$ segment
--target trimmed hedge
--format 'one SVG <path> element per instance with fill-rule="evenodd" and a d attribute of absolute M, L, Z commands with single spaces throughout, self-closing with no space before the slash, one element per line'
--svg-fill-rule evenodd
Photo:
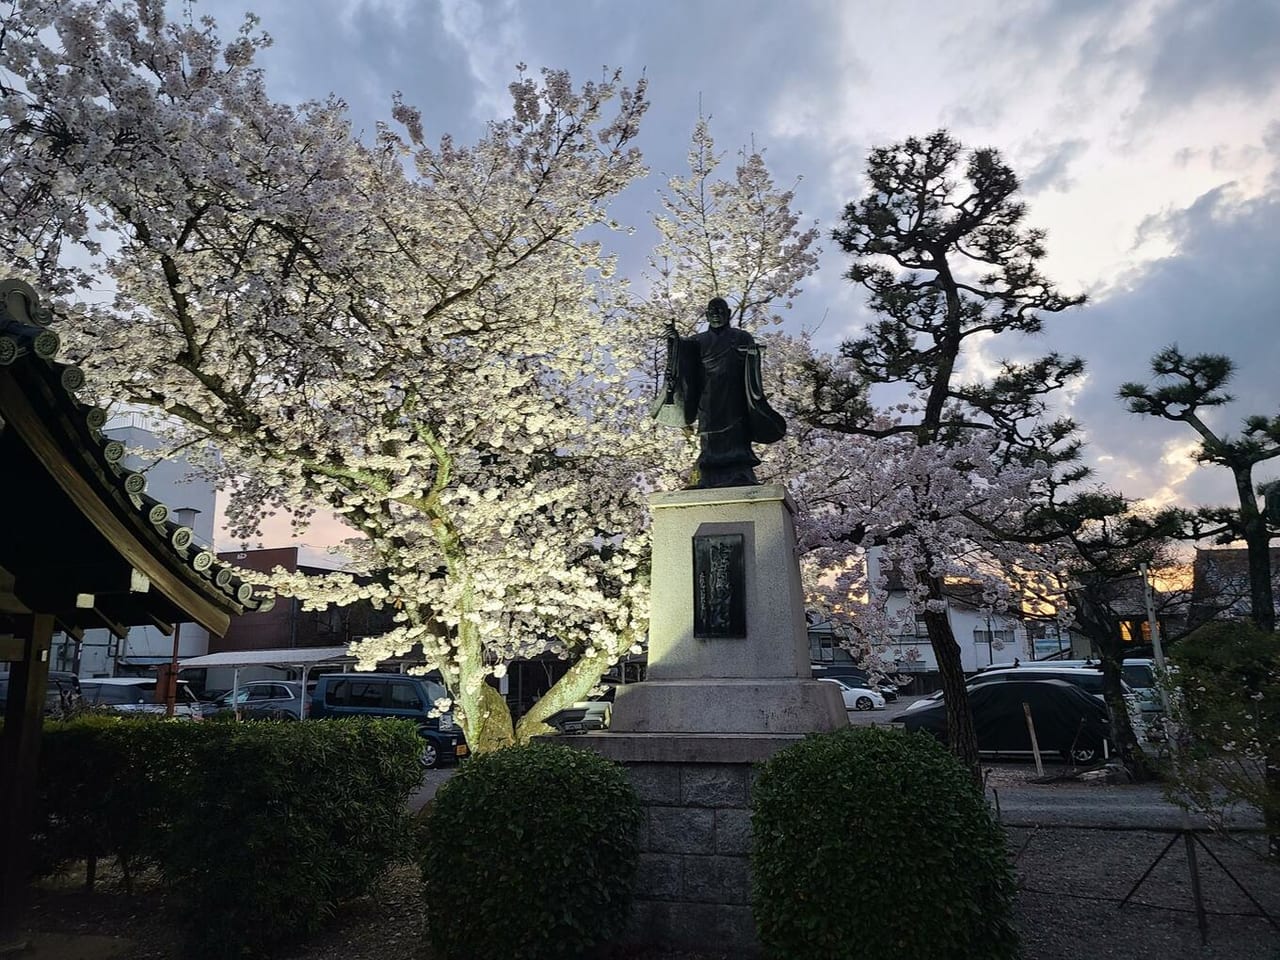
<path fill-rule="evenodd" d="M 177 912 L 194 954 L 214 958 L 260 955 L 314 930 L 341 900 L 365 893 L 389 864 L 413 854 L 406 798 L 421 780 L 419 736 L 412 722 L 365 719 L 239 724 L 207 724 L 131 718 L 88 717 L 46 726 L 41 759 L 42 815 L 36 831 L 37 858 L 46 871 L 74 860 L 112 855 L 129 869 L 147 860 L 156 863 L 172 888 Z"/>
<path fill-rule="evenodd" d="M 172 753 L 153 744 L 161 725 L 155 721 L 86 714 L 72 721 L 46 721 L 41 745 L 33 851 L 37 875 L 47 876 L 62 872 L 75 861 L 86 860 L 90 887 L 97 859 L 115 858 L 128 886 L 135 872 L 155 860 L 158 848 L 155 826 L 164 822 L 168 808 L 161 786 L 151 782 L 152 765 L 147 757 Z"/>
<path fill-rule="evenodd" d="M 1002 834 L 962 765 L 931 737 L 870 727 L 812 736 L 763 764 L 753 792 L 753 909 L 761 941 L 769 956 L 781 960 L 853 960 L 857 958 L 959 960 L 1007 960 L 1019 954 L 1012 918 L 1015 885 Z"/>
<path fill-rule="evenodd" d="M 432 950 L 447 960 L 468 960 L 479 957 L 518 960 L 569 960 L 602 943 L 626 920 L 638 859 L 637 831 L 641 815 L 639 801 L 620 767 L 590 752 L 549 744 L 536 743 L 475 756 L 438 793 L 423 815 L 421 867 L 427 906 L 427 931 Z"/>

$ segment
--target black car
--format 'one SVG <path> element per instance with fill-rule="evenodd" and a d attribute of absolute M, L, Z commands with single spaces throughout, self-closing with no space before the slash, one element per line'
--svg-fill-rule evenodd
<path fill-rule="evenodd" d="M 1030 707 L 1039 749 L 1046 754 L 1057 753 L 1070 762 L 1091 764 L 1102 757 L 1108 733 L 1108 716 L 1104 705 L 1078 687 L 1061 680 L 1046 679 L 982 684 L 971 690 L 969 696 L 980 752 L 1001 755 L 1023 755 L 1031 753 L 1031 743 L 1023 705 Z M 945 704 L 939 703 L 895 717 L 893 722 L 902 722 L 907 730 L 925 730 L 946 743 L 947 733 Z"/>
<path fill-rule="evenodd" d="M 427 677 L 394 673 L 355 672 L 320 675 L 310 695 L 310 718 L 320 719 L 350 716 L 369 716 L 408 719 L 414 721 L 424 742 L 421 759 L 425 768 L 455 762 L 468 754 L 469 749 L 462 731 L 455 723 L 451 711 L 440 712 L 436 705 L 449 698 L 446 689 L 438 680 Z"/>

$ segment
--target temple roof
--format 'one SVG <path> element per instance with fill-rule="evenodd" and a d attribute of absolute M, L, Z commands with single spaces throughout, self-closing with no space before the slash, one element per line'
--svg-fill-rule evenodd
<path fill-rule="evenodd" d="M 118 633 L 129 626 L 147 624 L 168 628 L 178 621 L 193 620 L 218 635 L 225 631 L 231 615 L 270 608 L 275 597 L 259 595 L 208 547 L 197 543 L 192 530 L 173 519 L 167 506 L 147 493 L 147 475 L 124 467 L 125 445 L 103 434 L 107 413 L 76 398 L 86 379 L 78 368 L 58 361 L 59 337 L 48 326 L 52 316 L 29 285 L 17 280 L 0 281 L 0 494 L 0 509 L 6 516 L 0 541 L 0 613 L 52 612 L 64 630 L 106 626 Z"/>

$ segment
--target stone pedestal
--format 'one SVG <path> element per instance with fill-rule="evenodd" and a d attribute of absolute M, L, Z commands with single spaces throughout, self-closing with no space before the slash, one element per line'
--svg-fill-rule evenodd
<path fill-rule="evenodd" d="M 750 795 L 755 765 L 811 733 L 842 728 L 849 722 L 838 687 L 812 679 L 791 504 L 782 485 L 658 493 L 649 499 L 653 513 L 653 571 L 647 679 L 642 683 L 618 687 L 609 731 L 563 738 L 564 744 L 597 752 L 622 764 L 644 807 L 638 892 L 622 943 L 759 956 L 750 904 Z M 694 538 L 741 534 L 742 538 L 742 580 L 731 577 L 746 603 L 743 636 L 697 636 L 695 631 Z"/>
<path fill-rule="evenodd" d="M 847 715 L 837 687 L 811 680 L 809 649 L 792 514 L 794 508 L 782 485 L 769 485 L 658 493 L 649 498 L 653 514 L 653 565 L 647 677 L 645 683 L 617 688 L 610 729 L 616 734 L 636 733 L 697 734 L 798 734 L 837 729 L 847 724 Z M 746 628 L 744 637 L 700 637 L 695 635 L 694 592 L 694 538 L 739 533 L 744 545 L 743 582 Z"/>

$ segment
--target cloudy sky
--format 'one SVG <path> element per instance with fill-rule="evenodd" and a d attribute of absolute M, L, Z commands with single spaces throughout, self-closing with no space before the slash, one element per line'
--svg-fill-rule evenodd
<path fill-rule="evenodd" d="M 1130 494 L 1163 502 L 1208 503 L 1231 496 L 1228 477 L 1186 459 L 1195 441 L 1186 427 L 1131 417 L 1113 397 L 1121 381 L 1145 378 L 1150 354 L 1173 341 L 1188 352 L 1222 352 L 1237 360 L 1236 403 L 1209 418 L 1231 431 L 1245 414 L 1280 411 L 1280 0 L 787 0 L 522 0 L 261 0 L 254 10 L 276 43 L 263 60 L 275 96 L 299 101 L 335 92 L 348 101 L 357 126 L 371 131 L 397 89 L 423 112 L 429 139 L 445 132 L 470 140 L 486 120 L 505 114 L 516 63 L 568 68 L 577 80 L 598 76 L 604 64 L 648 79 L 651 105 L 640 143 L 653 174 L 620 202 L 617 216 L 642 228 L 623 266 L 640 273 L 648 216 L 666 174 L 683 173 L 688 139 L 700 110 L 707 115 L 720 148 L 761 145 L 780 183 L 799 179 L 797 207 L 826 234 L 862 187 L 860 175 L 868 148 L 947 126 L 965 145 L 998 147 L 1023 178 L 1032 223 L 1049 231 L 1047 273 L 1066 291 L 1086 291 L 1090 305 L 1054 319 L 1038 341 L 991 345 L 989 359 L 1057 349 L 1086 357 L 1089 377 L 1069 401 L 1091 440 L 1088 453 L 1100 476 Z M 827 240 L 821 268 L 796 303 L 788 324 L 816 331 L 818 344 L 833 348 L 865 321 L 861 294 L 842 279 L 844 257 Z M 205 0 L 194 10 L 214 15 L 229 33 L 246 9 L 246 0 Z"/>

